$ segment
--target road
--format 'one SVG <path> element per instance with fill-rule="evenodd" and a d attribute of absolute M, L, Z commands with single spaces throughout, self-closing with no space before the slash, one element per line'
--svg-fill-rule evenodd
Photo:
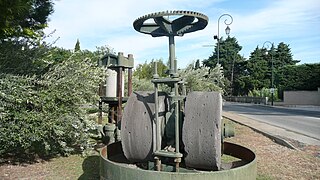
<path fill-rule="evenodd" d="M 252 119 L 288 130 L 297 133 L 319 140 L 320 140 L 320 109 L 310 110 L 291 108 L 273 107 L 260 105 L 250 104 L 235 103 L 225 102 L 223 106 L 223 111 L 235 113 Z"/>

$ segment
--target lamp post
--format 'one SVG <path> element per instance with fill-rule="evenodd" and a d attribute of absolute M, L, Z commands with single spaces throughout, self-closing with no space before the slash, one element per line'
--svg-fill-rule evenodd
<path fill-rule="evenodd" d="M 271 45 L 271 49 L 270 47 L 271 53 L 271 104 L 273 107 L 274 97 L 274 82 L 273 67 L 273 50 L 272 48 L 274 47 L 274 43 L 272 43 L 269 41 L 265 41 L 263 45 L 263 48 L 265 48 L 265 45 L 268 47 L 266 47 L 268 50 L 269 46 L 270 45 Z M 267 45 L 265 44 L 269 44 L 269 45 Z M 267 51 L 266 54 L 268 53 Z"/>
<path fill-rule="evenodd" d="M 228 36 L 230 33 L 230 29 L 229 25 L 232 24 L 233 20 L 232 16 L 229 14 L 222 14 L 218 19 L 218 34 L 214 36 L 214 39 L 217 39 L 217 44 L 218 42 L 217 49 L 217 63 L 218 65 L 220 61 L 219 60 L 219 50 L 220 42 L 219 29 L 220 19 L 225 16 L 228 16 L 230 18 L 230 22 L 229 23 L 227 17 L 224 21 L 224 24 L 227 25 L 226 30 L 225 28 L 225 32 Z"/>

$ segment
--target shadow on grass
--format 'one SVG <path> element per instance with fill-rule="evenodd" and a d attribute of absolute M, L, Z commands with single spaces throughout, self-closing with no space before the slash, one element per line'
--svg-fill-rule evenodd
<path fill-rule="evenodd" d="M 100 169 L 100 162 L 99 164 L 100 157 L 97 155 L 92 155 L 94 156 L 89 156 L 86 158 L 84 160 L 82 164 L 83 174 L 77 179 L 82 180 L 93 180 L 100 179 L 99 173 Z"/>

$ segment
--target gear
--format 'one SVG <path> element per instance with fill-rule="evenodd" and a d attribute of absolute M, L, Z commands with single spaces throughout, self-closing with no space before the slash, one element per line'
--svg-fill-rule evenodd
<path fill-rule="evenodd" d="M 141 17 L 135 20 L 133 24 L 135 30 L 139 32 L 152 35 L 153 37 L 168 36 L 182 36 L 186 33 L 188 33 L 203 29 L 207 26 L 208 22 L 208 17 L 205 15 L 197 12 L 189 11 L 166 11 L 162 12 L 152 13 Z M 176 19 L 172 20 L 169 19 L 170 16 L 178 16 Z"/>

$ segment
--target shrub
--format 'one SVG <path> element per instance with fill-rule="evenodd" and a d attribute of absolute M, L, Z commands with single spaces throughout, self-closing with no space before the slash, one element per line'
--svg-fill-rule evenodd
<path fill-rule="evenodd" d="M 8 155 L 35 154 L 42 156 L 45 155 L 54 155 L 58 154 L 65 155 L 76 151 L 85 149 L 88 145 L 89 131 L 94 128 L 94 122 L 88 119 L 83 104 L 96 103 L 98 99 L 97 91 L 99 82 L 101 82 L 101 70 L 93 65 L 91 60 L 82 56 L 81 51 L 73 54 L 67 59 L 60 63 L 53 65 L 45 74 L 38 76 L 23 76 L 4 74 L 0 74 L 0 156 Z"/>
<path fill-rule="evenodd" d="M 193 68 L 193 64 L 189 64 L 186 69 L 178 70 L 180 75 L 186 83 L 186 86 L 187 92 L 194 91 L 221 91 L 220 87 L 224 87 L 223 80 L 223 76 L 222 69 L 220 66 L 214 68 L 210 70 L 210 68 L 206 67 L 200 67 L 197 69 Z"/>
<path fill-rule="evenodd" d="M 251 91 L 249 91 L 248 96 L 251 97 L 268 97 L 268 99 L 271 99 L 272 94 L 269 88 L 263 88 L 259 90 L 255 89 Z M 277 101 L 279 100 L 278 96 L 278 92 L 277 89 L 275 89 L 274 94 L 274 100 Z"/>

